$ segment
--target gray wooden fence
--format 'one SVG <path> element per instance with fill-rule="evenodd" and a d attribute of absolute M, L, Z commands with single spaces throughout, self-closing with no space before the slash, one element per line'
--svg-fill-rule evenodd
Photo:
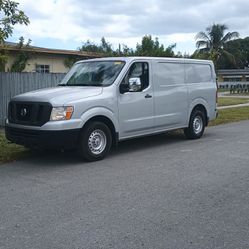
<path fill-rule="evenodd" d="M 18 94 L 38 89 L 56 86 L 61 81 L 65 74 L 61 73 L 51 73 L 47 74 L 37 73 L 10 73 L 0 72 L 0 126 L 4 126 L 4 123 L 7 116 L 7 111 L 8 103 L 12 97 Z"/>

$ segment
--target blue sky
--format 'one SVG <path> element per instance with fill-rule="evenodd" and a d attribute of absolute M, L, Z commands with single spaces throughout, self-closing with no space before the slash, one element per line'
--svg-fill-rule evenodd
<path fill-rule="evenodd" d="M 206 27 L 214 23 L 220 23 L 229 25 L 229 31 L 238 31 L 241 37 L 249 36 L 249 17 L 248 13 L 249 5 L 249 0 L 175 0 L 122 0 L 116 1 L 102 0 L 19 0 L 20 6 L 18 7 L 26 12 L 30 19 L 30 25 L 24 26 L 19 25 L 15 27 L 14 33 L 10 41 L 17 41 L 21 35 L 26 39 L 30 38 L 34 46 L 63 49 L 77 49 L 85 41 L 89 39 L 97 44 L 103 36 L 117 49 L 119 43 L 124 44 L 134 48 L 144 34 L 150 34 L 154 37 L 158 37 L 160 42 L 167 46 L 174 43 L 177 44 L 176 51 L 191 53 L 195 50 L 195 35 L 200 31 L 204 31 Z"/>

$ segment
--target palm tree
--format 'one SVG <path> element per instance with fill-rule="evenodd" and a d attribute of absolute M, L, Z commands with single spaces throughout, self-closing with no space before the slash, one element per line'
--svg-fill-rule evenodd
<path fill-rule="evenodd" d="M 232 63 L 236 63 L 232 54 L 225 50 L 225 44 L 229 41 L 235 39 L 239 37 L 239 33 L 237 32 L 229 32 L 225 34 L 225 32 L 228 28 L 226 25 L 222 24 L 213 24 L 213 25 L 206 28 L 206 32 L 199 32 L 196 36 L 196 41 L 197 39 L 196 45 L 197 49 L 196 54 L 203 55 L 207 55 L 209 59 L 213 59 L 216 69 L 217 69 L 219 60 L 222 56 L 226 56 Z"/>

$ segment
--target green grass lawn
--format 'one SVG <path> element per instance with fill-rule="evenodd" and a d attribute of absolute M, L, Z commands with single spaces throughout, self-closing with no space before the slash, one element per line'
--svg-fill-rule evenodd
<path fill-rule="evenodd" d="M 5 137 L 3 132 L 0 132 L 0 163 L 13 161 L 14 160 L 18 159 L 27 155 L 28 155 L 29 151 L 23 147 L 8 142 Z"/>
<path fill-rule="evenodd" d="M 231 90 L 228 88 L 218 88 L 218 92 L 229 92 Z"/>
<path fill-rule="evenodd" d="M 218 118 L 215 120 L 210 122 L 209 125 L 209 126 L 213 126 L 223 124 L 240 121 L 245 120 L 249 120 L 249 107 L 238 107 L 236 108 L 231 108 L 220 110 L 218 112 Z"/>
<path fill-rule="evenodd" d="M 235 98 L 223 97 L 219 97 L 218 100 L 218 106 L 224 106 L 235 105 L 240 104 L 249 103 L 249 99 L 239 98 Z"/>

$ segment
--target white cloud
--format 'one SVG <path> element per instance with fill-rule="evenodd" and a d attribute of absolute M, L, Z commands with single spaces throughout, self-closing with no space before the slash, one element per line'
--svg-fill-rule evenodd
<path fill-rule="evenodd" d="M 208 1 L 202 0 L 197 1 L 193 0 L 186 1 L 178 0 L 173 1 L 165 0 L 121 0 L 117 1 L 105 0 L 97 0 L 93 1 L 89 0 L 38 0 L 34 1 L 30 0 L 19 0 L 20 6 L 30 18 L 31 22 L 29 26 L 17 26 L 15 30 L 14 37 L 23 36 L 31 39 L 35 41 L 35 45 L 39 46 L 39 40 L 44 39 L 57 41 L 59 47 L 62 43 L 68 46 L 78 44 L 89 39 L 99 42 L 103 36 L 117 47 L 119 43 L 126 44 L 131 47 L 135 47 L 137 42 L 140 42 L 142 35 L 150 34 L 159 38 L 166 46 L 177 42 L 177 48 L 182 48 L 192 52 L 195 48 L 195 34 L 213 23 L 227 23 L 231 31 L 239 31 L 242 37 L 249 35 L 249 18 L 248 16 L 249 0 L 212 0 Z M 73 49 L 77 47 L 70 47 Z"/>
<path fill-rule="evenodd" d="M 67 0 L 55 2 L 55 1 L 46 0 L 40 1 L 40 4 L 27 0 L 22 0 L 20 7 L 24 9 L 26 13 L 30 18 L 30 23 L 27 27 L 18 25 L 17 30 L 18 31 L 26 36 L 37 38 L 43 38 L 45 37 L 52 38 L 64 41 L 78 39 L 88 35 L 88 30 L 75 22 L 75 14 L 79 12 L 76 5 L 74 5 L 72 0 Z"/>
<path fill-rule="evenodd" d="M 166 36 L 165 39 L 169 41 L 170 42 L 176 42 L 174 43 L 183 42 L 190 42 L 194 40 L 195 38 L 196 33 L 174 33 L 176 34 L 171 34 Z"/>

